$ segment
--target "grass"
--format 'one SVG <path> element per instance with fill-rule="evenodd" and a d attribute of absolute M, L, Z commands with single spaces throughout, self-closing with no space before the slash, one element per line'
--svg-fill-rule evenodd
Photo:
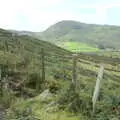
<path fill-rule="evenodd" d="M 99 49 L 95 47 L 92 47 L 86 44 L 78 42 L 60 42 L 59 41 L 58 46 L 61 46 L 63 48 L 73 52 L 94 52 L 99 51 Z"/>
<path fill-rule="evenodd" d="M 65 109 L 63 110 L 61 110 L 57 108 L 57 104 L 53 106 L 47 108 L 48 105 L 49 107 L 49 104 L 56 101 L 57 97 L 59 97 L 60 92 L 59 90 L 59 94 L 57 94 L 51 98 L 48 98 L 44 100 L 41 99 L 39 95 L 31 99 L 31 100 L 29 99 L 15 104 L 13 107 L 23 110 L 24 108 L 28 108 L 31 107 L 33 111 L 33 115 L 37 118 L 44 120 L 49 120 L 47 119 L 54 120 L 84 120 L 85 118 L 86 117 L 86 120 L 88 120 L 87 116 L 85 116 L 81 112 L 74 114 Z M 82 62 L 79 62 L 77 65 L 78 70 L 77 68 L 78 85 L 80 85 L 79 90 L 79 92 L 81 96 L 81 100 L 83 100 L 86 104 L 89 100 L 90 101 L 92 100 L 87 98 L 90 98 L 86 96 L 91 96 L 92 98 L 92 91 L 94 90 L 94 86 L 96 81 L 96 77 L 99 69 L 99 63 L 92 63 L 93 61 L 92 62 L 89 55 L 89 59 L 87 58 L 82 59 Z M 100 90 L 100 94 L 102 97 L 102 98 L 97 104 L 97 110 L 103 110 L 104 112 L 110 109 L 112 109 L 112 104 L 108 104 L 111 100 L 111 96 L 118 96 L 120 93 L 120 85 L 118 84 L 119 82 L 118 80 L 120 76 L 120 72 L 111 71 L 106 69 L 107 68 L 113 68 L 113 70 L 116 66 L 113 65 L 108 63 L 109 64 L 105 64 L 105 68 L 104 75 L 102 82 L 102 85 Z M 60 84 L 61 88 L 61 89 L 64 93 L 66 88 L 67 89 L 70 82 L 70 81 L 66 79 L 67 80 L 56 80 L 56 82 Z M 108 114 L 110 114 L 117 117 L 116 118 L 117 120 L 118 116 L 114 113 L 109 113 L 108 111 Z M 104 116 L 106 115 L 101 115 L 102 119 L 104 119 Z M 71 69 L 70 69 L 66 72 L 69 73 Z M 64 66 L 70 66 L 66 64 L 65 64 Z M 91 56 L 92 59 L 94 59 L 94 57 Z M 108 106 L 106 107 L 104 109 L 104 106 Z M 96 119 L 94 120 L 100 120 L 98 119 L 100 118 Z M 106 98 L 109 98 L 107 101 Z M 97 113 L 98 115 L 100 114 L 98 113 Z M 101 106 L 102 103 L 102 108 Z M 57 69 L 56 67 L 55 69 Z M 59 74 L 58 72 L 57 74 Z M 67 105 L 66 106 L 67 108 Z"/>
<path fill-rule="evenodd" d="M 28 100 L 21 102 L 20 102 L 13 107 L 20 108 L 22 109 L 30 107 L 32 108 L 34 112 L 33 113 L 36 117 L 41 119 L 44 120 L 49 120 L 47 119 L 54 120 L 84 120 L 84 117 L 86 117 L 86 120 L 88 120 L 87 116 L 83 116 L 83 114 L 82 113 L 76 114 L 71 113 L 66 110 L 61 110 L 57 109 L 56 111 L 56 105 L 51 107 L 50 107 L 48 111 L 46 111 L 46 106 L 48 106 L 51 102 L 56 100 L 56 96 L 53 96 L 53 97 L 49 99 L 45 99 L 45 101 L 42 101 L 39 96 L 34 97 L 36 98 L 32 98 L 32 100 Z M 86 101 L 89 101 L 92 100 L 85 96 L 91 96 L 92 98 L 92 92 L 94 89 L 96 78 L 99 68 L 99 63 L 91 63 L 94 62 L 87 58 L 85 59 L 86 58 L 82 59 L 81 57 L 82 61 L 83 62 L 79 62 L 77 65 L 78 70 L 77 68 L 78 83 L 81 87 L 79 88 L 79 92 L 81 96 L 81 100 L 82 99 L 87 103 Z M 120 75 L 120 72 L 111 71 L 106 69 L 107 68 L 113 68 L 117 67 L 111 64 L 105 64 L 105 66 L 104 77 L 102 81 L 102 85 L 100 91 L 100 95 L 102 96 L 102 100 L 98 102 L 96 110 L 102 109 L 104 109 L 104 111 L 111 109 L 111 104 L 106 107 L 106 109 L 100 107 L 101 103 L 104 107 L 109 101 L 105 99 L 108 97 L 110 101 L 111 100 L 111 96 L 118 96 L 120 93 L 120 88 L 119 81 L 116 80 L 119 79 Z M 66 79 L 67 80 L 57 80 L 57 83 L 59 83 L 63 92 L 68 88 L 68 84 L 71 82 Z M 113 115 L 114 116 L 117 118 L 117 114 L 116 116 L 114 112 Z M 71 72 L 70 71 L 70 69 L 69 69 L 67 73 Z M 58 96 L 59 96 L 59 94 L 55 94 Z M 95 120 L 97 120 L 96 118 Z"/>
<path fill-rule="evenodd" d="M 68 110 L 69 103 L 64 103 L 66 108 L 62 110 L 60 109 L 56 109 L 56 105 L 49 108 L 50 110 L 46 111 L 46 107 L 52 102 L 56 101 L 57 97 L 60 97 L 61 93 L 67 91 L 71 82 L 72 76 L 72 59 L 71 52 L 46 42 L 39 40 L 33 38 L 28 36 L 16 36 L 16 39 L 13 39 L 10 32 L 9 35 L 11 37 L 6 37 L 7 31 L 3 34 L 0 40 L 0 65 L 8 65 L 8 70 L 9 74 L 8 79 L 13 82 L 17 84 L 22 82 L 24 83 L 19 85 L 21 85 L 21 91 L 25 87 L 24 89 L 31 90 L 30 93 L 36 92 L 36 96 L 31 99 L 25 99 L 21 102 L 22 96 L 17 97 L 19 101 L 11 104 L 10 107 L 14 107 L 22 110 L 30 107 L 33 109 L 33 113 L 36 117 L 41 118 L 44 120 L 49 120 L 47 119 L 54 120 L 84 120 L 83 116 L 87 117 L 87 115 L 85 116 L 81 110 L 78 114 L 74 114 Z M 80 95 L 80 100 L 82 101 L 83 105 L 84 112 L 88 110 L 85 103 L 90 103 L 94 88 L 99 67 L 101 60 L 105 63 L 105 70 L 101 88 L 100 92 L 101 98 L 100 102 L 104 107 L 107 103 L 106 96 L 111 100 L 111 96 L 118 96 L 120 93 L 120 87 L 119 82 L 120 74 L 119 70 L 120 62 L 120 53 L 108 53 L 100 54 L 96 54 L 93 56 L 90 54 L 85 53 L 81 53 L 78 59 L 77 68 L 77 73 L 78 85 L 80 86 L 78 90 Z M 36 79 L 39 80 L 39 84 L 43 86 L 42 91 L 50 88 L 46 84 L 50 83 L 49 86 L 55 88 L 57 83 L 59 89 L 52 97 L 44 100 L 45 101 L 41 100 L 39 95 L 41 91 L 36 91 Z M 85 44 L 74 42 L 67 42 L 65 43 L 59 43 L 63 46 L 68 49 L 72 51 L 76 50 L 77 51 L 96 51 L 100 51 L 96 48 L 92 48 Z M 41 74 L 41 48 L 44 48 L 45 56 L 45 63 L 46 79 L 45 84 L 42 84 L 40 76 Z M 96 109 L 100 111 L 108 111 L 102 107 L 98 105 Z M 7 40 L 8 44 L 8 51 L 6 51 L 4 41 Z M 116 64 L 114 64 L 114 58 L 118 58 Z M 106 56 L 109 58 L 105 59 L 105 57 Z M 67 56 L 70 57 L 71 58 L 67 58 Z M 13 93 L 15 92 L 17 91 L 13 91 Z M 102 103 L 104 100 L 104 104 Z M 106 114 L 110 114 L 109 112 Z"/>
<path fill-rule="evenodd" d="M 21 100 L 21 103 L 20 101 L 15 103 L 12 107 L 13 110 L 15 108 L 20 111 L 21 110 L 27 110 L 28 108 L 32 108 L 32 116 L 34 116 L 36 118 L 43 120 L 80 120 L 80 115 L 74 114 L 70 112 L 62 110 L 58 110 L 57 107 L 57 106 L 46 107 L 54 100 L 55 100 L 55 98 L 54 96 L 51 100 L 51 98 L 47 98 L 43 100 L 39 97 L 41 96 L 35 96 L 37 97 L 30 99 L 32 100 L 25 100 L 27 101 Z M 81 116 L 82 118 L 82 115 Z"/>

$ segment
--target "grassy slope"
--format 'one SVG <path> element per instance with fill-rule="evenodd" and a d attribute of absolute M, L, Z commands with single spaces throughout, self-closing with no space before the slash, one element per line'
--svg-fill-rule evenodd
<path fill-rule="evenodd" d="M 29 78 L 28 78 L 30 74 L 38 73 L 39 75 L 41 72 L 41 62 L 40 58 L 41 54 L 41 48 L 44 48 L 45 56 L 45 65 L 47 73 L 46 76 L 46 80 L 50 80 L 53 76 L 56 68 L 56 66 L 58 66 L 57 62 L 60 63 L 61 59 L 60 60 L 60 61 L 56 59 L 56 57 L 63 56 L 70 55 L 71 53 L 67 51 L 49 43 L 44 41 L 38 40 L 34 38 L 27 36 L 17 36 L 13 37 L 11 32 L 5 31 L 7 30 L 0 29 L 0 65 L 8 65 L 8 72 L 9 74 L 8 79 L 11 80 L 16 84 L 20 83 L 22 80 L 25 85 L 27 86 L 23 89 L 26 89 L 29 94 L 29 91 L 34 94 L 35 87 L 34 83 L 35 85 L 34 80 L 32 83 L 33 85 L 32 89 L 29 85 L 27 85 L 29 82 Z M 46 104 L 44 104 L 39 101 L 35 99 L 35 104 L 38 108 L 39 105 L 39 108 L 34 109 L 37 117 L 41 118 L 41 115 L 45 119 L 52 117 L 52 113 L 47 115 L 48 116 L 44 115 L 41 114 L 40 105 L 44 106 Z M 6 106 L 7 102 L 7 98 L 10 101 L 8 98 L 10 96 L 5 96 L 4 100 L 5 101 L 1 103 L 2 98 L 0 98 L 0 102 L 1 104 Z M 31 103 L 30 104 L 25 101 L 25 104 L 23 101 L 23 107 L 20 103 L 20 99 L 22 98 L 18 98 L 21 109 L 23 110 L 27 103 L 30 107 Z M 67 113 L 63 111 L 61 111 L 62 117 L 61 115 L 61 119 L 64 118 L 66 119 L 71 117 L 67 117 Z M 8 51 L 6 51 L 6 41 L 8 46 Z M 61 113 L 59 112 L 58 114 L 57 112 L 55 117 L 56 117 Z M 13 104 L 17 102 L 12 102 L 11 106 L 15 105 Z M 40 94 L 36 91 L 35 95 L 38 94 Z M 47 112 L 43 111 L 41 111 L 45 114 Z M 55 56 L 53 55 L 59 55 L 57 56 L 53 57 Z M 15 93 L 19 91 L 14 91 Z M 75 117 L 77 116 L 73 117 L 71 118 L 77 118 Z M 22 89 L 24 88 L 21 85 Z M 33 103 L 32 105 L 35 107 Z M 53 73 L 50 72 L 54 71 L 53 72 Z M 23 67 L 22 65 L 23 63 Z M 25 80 L 25 84 L 24 82 Z"/>
<path fill-rule="evenodd" d="M 12 104 L 12 108 L 13 107 L 20 109 L 31 107 L 33 108 L 34 114 L 37 117 L 42 118 L 46 120 L 51 117 L 51 120 L 63 120 L 61 119 L 70 120 L 80 120 L 78 119 L 84 120 L 83 116 L 88 117 L 83 114 L 83 111 L 80 112 L 79 115 L 68 112 L 67 107 L 69 106 L 66 102 L 66 109 L 62 110 L 58 110 L 50 112 L 51 111 L 47 112 L 45 111 L 45 107 L 59 98 L 59 97 L 62 93 L 61 91 L 65 92 L 69 85 L 71 81 L 72 75 L 72 60 L 70 57 L 69 59 L 65 56 L 71 56 L 71 53 L 67 51 L 55 46 L 43 41 L 40 41 L 31 37 L 25 36 L 17 36 L 13 38 L 11 33 L 8 32 L 3 30 L 0 30 L 0 53 L 1 55 L 0 60 L 0 64 L 8 64 L 9 70 L 13 73 L 9 75 L 9 80 L 12 76 L 13 82 L 18 83 L 23 80 L 27 82 L 29 82 L 29 78 L 28 78 L 31 73 L 40 73 L 41 69 L 41 63 L 40 59 L 37 55 L 41 55 L 41 48 L 43 47 L 45 50 L 46 55 L 45 59 L 46 73 L 46 80 L 49 81 L 55 81 L 58 86 L 60 86 L 60 89 L 58 90 L 58 94 L 53 94 L 53 97 L 49 99 L 49 98 L 42 101 L 39 97 L 39 92 L 36 91 L 38 97 L 32 98 L 32 100 L 28 100 L 21 102 L 20 103 L 20 98 L 18 103 Z M 112 58 L 110 57 L 114 55 L 114 53 L 111 53 L 107 58 L 100 54 L 101 58 L 97 55 L 87 54 L 80 54 L 79 61 L 77 65 L 78 69 L 77 73 L 78 77 L 79 93 L 81 97 L 80 97 L 82 102 L 83 100 L 85 104 L 83 108 L 86 108 L 87 102 L 88 104 L 91 100 L 92 95 L 98 70 L 99 70 L 99 65 L 100 61 L 104 61 L 106 64 L 105 63 L 105 68 L 104 77 L 101 89 L 101 94 L 102 98 L 101 99 L 98 103 L 97 110 L 100 111 L 107 111 L 107 115 L 112 115 L 117 117 L 116 113 L 111 113 L 111 103 L 108 104 L 108 100 L 110 102 L 112 101 L 112 97 L 117 97 L 120 93 L 120 87 L 119 83 L 120 73 L 119 69 L 120 63 L 119 54 L 118 54 Z M 32 82 L 33 86 L 32 88 L 27 84 L 26 85 L 26 89 L 31 89 L 35 90 L 35 84 L 36 83 Z M 9 44 L 8 48 L 9 48 L 7 53 L 6 50 L 4 46 L 5 44 L 5 40 L 7 40 L 8 45 Z M 25 64 L 24 66 L 19 65 L 22 63 L 26 63 Z M 101 115 L 101 112 L 97 112 Z M 57 78 L 54 76 L 57 75 Z M 106 56 L 105 53 L 104 56 Z M 84 110 L 87 111 L 87 109 Z M 20 73 L 18 74 L 15 73 Z M 55 107 L 57 106 L 52 106 Z M 88 119 L 90 118 L 85 118 Z"/>
<path fill-rule="evenodd" d="M 108 58 L 100 57 L 97 55 L 93 55 L 95 56 L 88 54 L 89 55 L 80 54 L 80 62 L 77 64 L 78 68 L 78 82 L 80 86 L 79 87 L 79 93 L 81 97 L 81 101 L 82 99 L 86 104 L 90 101 L 91 101 L 92 94 L 94 87 L 98 70 L 99 70 L 99 64 L 102 60 L 106 63 L 105 66 L 104 79 L 102 80 L 102 84 L 100 93 L 101 95 L 101 99 L 97 104 L 97 111 L 102 110 L 103 113 L 99 112 L 97 112 L 101 115 L 97 117 L 99 118 L 94 120 L 99 120 L 100 118 L 99 119 L 100 116 L 103 117 L 105 111 L 107 111 L 107 115 L 105 112 L 106 115 L 113 116 L 113 118 L 119 118 L 119 116 L 111 110 L 114 105 L 112 102 L 112 98 L 117 97 L 120 93 L 120 89 L 119 80 L 120 74 L 119 67 L 118 67 L 120 64 L 119 59 L 115 62 L 114 63 L 114 58 L 119 58 L 119 54 L 118 56 L 111 59 L 110 55 Z M 56 110 L 56 107 L 57 103 L 55 106 L 49 107 L 47 107 L 51 110 L 46 112 L 47 106 L 53 102 L 59 97 L 60 92 L 59 90 L 57 96 L 52 95 L 54 96 L 53 97 L 43 100 L 42 101 L 39 95 L 31 100 L 29 100 L 24 102 L 24 101 L 15 105 L 15 108 L 25 108 L 32 107 L 34 112 L 34 115 L 39 118 L 47 120 L 47 119 L 56 120 L 63 120 L 61 119 L 70 120 L 77 120 L 82 119 L 80 120 L 88 119 L 86 120 L 90 119 L 83 115 L 82 112 L 78 114 L 74 114 L 70 113 L 66 110 Z M 62 79 L 60 79 L 56 82 L 62 86 L 62 91 L 65 92 L 65 90 L 63 89 L 67 89 L 68 85 L 71 82 L 66 79 L 66 81 Z M 69 60 L 69 65 L 65 64 L 66 65 L 62 68 L 70 68 L 71 64 L 71 60 Z M 70 73 L 71 69 L 67 69 L 66 72 L 69 73 Z M 71 79 L 71 76 L 69 76 L 70 78 L 68 79 Z M 117 107 L 117 102 L 116 105 Z"/>
<path fill-rule="evenodd" d="M 60 55 L 62 56 L 71 54 L 71 53 L 67 51 L 49 43 L 44 41 L 38 40 L 34 38 L 27 36 L 17 36 L 13 37 L 11 33 L 7 31 L 0 29 L 0 56 L 1 54 L 0 60 L 0 64 L 1 66 L 5 66 L 8 65 L 8 74 L 10 74 L 9 79 L 12 79 L 16 84 L 20 82 L 21 81 L 25 82 L 25 83 L 29 81 L 29 78 L 30 74 L 40 74 L 41 77 L 41 48 L 44 48 L 45 58 L 45 63 L 47 72 L 46 76 L 48 76 L 48 78 L 46 77 L 47 80 L 51 74 L 51 70 L 48 69 L 52 66 L 53 70 L 55 65 L 56 67 L 57 62 L 56 64 L 53 64 L 58 61 L 53 57 L 50 56 L 55 55 Z M 35 81 L 34 79 L 33 83 L 34 89 L 35 87 Z M 8 48 L 8 52 L 7 50 L 6 45 L 7 43 Z M 12 75 L 13 73 L 13 77 Z M 17 76 L 17 80 L 16 78 Z"/>
<path fill-rule="evenodd" d="M 34 73 L 36 72 L 39 73 L 39 68 L 41 71 L 41 48 L 44 48 L 44 52 L 46 56 L 45 58 L 47 66 L 46 67 L 50 68 L 48 67 L 52 65 L 53 64 L 49 64 L 49 61 L 53 61 L 53 63 L 55 59 L 50 57 L 52 56 L 50 55 L 55 55 L 57 54 L 62 56 L 70 54 L 72 54 L 66 50 L 60 48 L 47 42 L 39 40 L 36 39 L 28 36 L 17 36 L 13 37 L 12 35 L 13 34 L 9 32 L 1 29 L 0 32 L 0 53 L 1 55 L 0 60 L 0 64 L 8 64 L 8 67 L 10 67 L 10 71 L 11 71 L 16 67 L 14 66 L 18 67 L 16 68 L 18 72 L 22 72 L 23 75 L 25 71 L 26 72 Z M 8 53 L 6 50 L 6 43 L 8 47 Z M 26 74 L 25 72 L 25 77 L 27 77 Z"/>

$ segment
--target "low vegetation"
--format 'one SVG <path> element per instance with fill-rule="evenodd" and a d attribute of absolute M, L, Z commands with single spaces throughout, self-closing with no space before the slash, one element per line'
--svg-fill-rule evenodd
<path fill-rule="evenodd" d="M 77 83 L 76 87 L 72 84 L 73 58 L 73 53 L 61 48 L 44 41 L 39 40 L 29 36 L 19 36 L 10 32 L 1 29 L 0 32 L 0 83 L 0 107 L 6 112 L 6 116 L 5 116 L 7 120 L 42 120 L 90 120 L 120 120 L 120 113 L 119 109 L 120 103 L 120 86 L 119 82 L 120 74 L 119 68 L 120 64 L 120 57 L 119 53 L 115 52 L 105 53 L 100 52 L 96 53 L 79 53 L 77 60 Z M 97 75 L 99 70 L 100 62 L 104 62 L 105 66 L 104 65 L 105 69 L 101 87 L 98 101 L 97 101 L 95 114 L 93 114 L 92 109 L 92 98 Z"/>

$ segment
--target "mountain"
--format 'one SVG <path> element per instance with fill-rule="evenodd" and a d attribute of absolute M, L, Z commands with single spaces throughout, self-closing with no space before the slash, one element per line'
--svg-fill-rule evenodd
<path fill-rule="evenodd" d="M 36 32 L 22 31 L 18 31 L 12 30 L 11 32 L 15 33 L 19 35 L 28 35 L 36 38 L 41 40 L 48 41 L 59 46 L 69 50 L 77 50 L 75 49 L 82 51 L 86 50 L 89 51 L 95 51 L 99 49 L 120 49 L 120 26 L 102 25 L 91 24 L 87 24 L 75 21 L 69 20 L 63 20 L 49 27 L 49 28 L 42 32 Z M 82 46 L 86 46 L 84 49 L 80 47 Z M 75 44 L 78 44 L 76 47 Z M 78 49 L 78 45 L 80 46 Z"/>
<path fill-rule="evenodd" d="M 84 43 L 91 46 L 97 47 L 101 49 L 108 48 L 116 49 L 120 49 L 120 27 L 118 26 L 103 25 L 87 24 L 79 22 L 66 20 L 67 21 L 62 21 L 55 24 L 51 26 L 46 30 L 44 32 L 40 33 L 41 38 L 48 41 L 55 43 L 59 42 L 73 42 Z"/>
<path fill-rule="evenodd" d="M 51 26 L 46 30 L 43 32 L 42 33 L 43 37 L 51 39 L 55 39 L 53 38 L 59 39 L 59 38 L 64 36 L 71 32 L 71 31 L 76 30 L 80 30 L 85 28 L 86 26 L 87 28 L 86 24 L 74 21 L 63 21 L 59 22 Z"/>

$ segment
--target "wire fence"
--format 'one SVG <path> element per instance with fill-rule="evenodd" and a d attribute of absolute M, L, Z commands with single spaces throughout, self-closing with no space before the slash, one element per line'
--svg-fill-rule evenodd
<path fill-rule="evenodd" d="M 33 70 L 37 68 L 37 72 L 39 72 L 41 76 L 42 81 L 44 81 L 47 79 L 46 76 L 52 76 L 51 75 L 56 79 L 62 79 L 71 81 L 74 84 L 80 84 L 79 91 L 82 89 L 80 87 L 82 86 L 83 82 L 90 82 L 90 80 L 93 84 L 94 86 L 95 82 L 95 81 L 92 80 L 96 80 L 98 72 L 100 65 L 101 62 L 104 63 L 104 74 L 103 78 L 107 81 L 104 81 L 105 83 L 109 83 L 108 81 L 113 81 L 118 83 L 120 82 L 119 77 L 120 79 L 120 71 L 119 66 L 120 62 L 120 58 L 105 57 L 107 56 L 102 57 L 98 55 L 94 54 L 86 54 L 82 53 L 76 54 L 78 53 L 72 53 L 66 52 L 64 51 L 60 52 L 55 49 L 51 49 L 49 52 L 48 49 L 43 47 L 39 48 L 39 51 L 36 53 L 24 46 L 24 49 L 28 51 L 26 53 L 25 55 L 29 54 L 30 60 L 31 61 L 33 62 L 33 66 L 36 66 L 32 68 Z M 22 47 L 19 47 L 20 51 L 21 58 L 23 58 L 24 59 L 20 61 L 23 62 L 28 59 L 27 56 L 24 56 L 21 49 L 23 49 L 23 45 Z M 19 68 L 18 64 L 14 63 L 13 66 L 17 71 Z M 26 69 L 22 69 L 21 73 L 21 75 L 23 71 L 23 75 L 24 74 L 28 72 Z M 30 65 L 28 63 L 28 70 Z M 80 79 L 85 79 L 85 81 L 84 81 Z M 2 115 L 2 111 L 0 116 L 1 117 Z M 7 50 L 7 54 L 9 51 Z M 93 88 L 92 90 L 89 91 L 93 91 Z M 37 59 L 37 61 L 34 60 Z M 18 54 L 17 51 L 16 53 Z M 78 81 L 79 78 L 79 83 Z M 92 88 L 87 88 L 90 89 Z M 22 62 L 21 64 L 23 64 Z M 35 61 L 32 61 L 33 60 Z M 48 74 L 49 72 L 49 75 Z"/>

